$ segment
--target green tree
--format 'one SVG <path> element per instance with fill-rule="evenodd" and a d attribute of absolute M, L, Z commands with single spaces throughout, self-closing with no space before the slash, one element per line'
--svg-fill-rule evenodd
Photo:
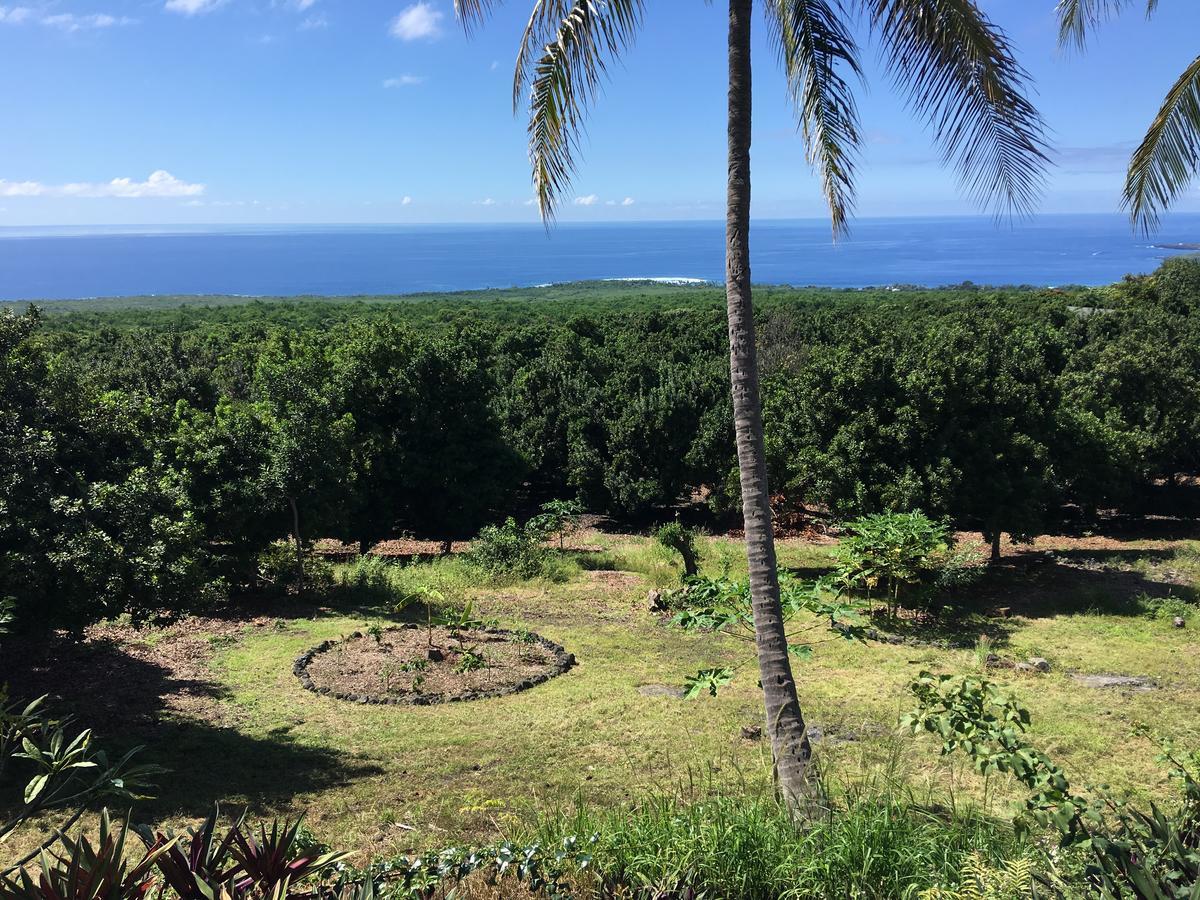
<path fill-rule="evenodd" d="M 290 534 L 289 520 L 278 507 L 278 498 L 269 492 L 266 475 L 270 459 L 273 430 L 271 407 L 266 403 L 221 398 L 212 412 L 192 408 L 182 401 L 176 405 L 174 433 L 171 438 L 176 464 L 183 474 L 185 486 L 197 519 L 202 525 L 207 543 L 222 556 L 228 576 L 241 587 L 249 587 L 256 578 L 258 555 L 273 542 Z"/>
<path fill-rule="evenodd" d="M 853 10 L 865 12 L 880 40 L 888 66 L 958 167 L 967 191 L 983 200 L 997 199 L 1005 208 L 1027 208 L 1036 197 L 1044 157 L 1041 120 L 1023 93 L 1025 77 L 1002 34 L 970 0 L 863 0 L 845 5 L 821 0 L 763 0 L 769 29 L 781 60 L 812 164 L 820 177 L 836 233 L 844 230 L 853 204 L 855 158 L 861 139 L 850 79 L 861 74 L 850 21 Z M 803 806 L 814 790 L 808 764 L 811 752 L 789 662 L 779 590 L 764 445 L 750 274 L 751 0 L 730 0 L 728 7 L 728 130 L 726 294 L 734 420 L 759 663 L 778 783 L 787 802 Z M 582 125 L 603 81 L 609 62 L 630 44 L 643 22 L 643 0 L 541 0 L 535 3 L 518 52 L 513 94 L 515 105 L 529 97 L 529 145 L 534 190 L 543 218 L 549 220 L 574 170 Z M 482 22 L 498 0 L 456 0 L 455 9 L 467 26 Z"/>
<path fill-rule="evenodd" d="M 90 622 L 128 612 L 136 622 L 162 612 L 193 608 L 217 597 L 220 586 L 212 577 L 203 538 L 178 472 L 160 446 L 168 412 L 146 397 L 80 383 L 77 368 L 56 366 L 37 339 L 39 316 L 0 312 L 0 597 L 15 597 L 17 619 L 22 628 L 82 628 Z"/>
<path fill-rule="evenodd" d="M 350 467 L 355 479 L 349 498 L 348 530 L 364 552 L 371 544 L 404 528 L 441 537 L 445 542 L 474 533 L 511 494 L 523 473 L 520 461 L 504 441 L 489 399 L 495 390 L 477 351 L 478 339 L 474 335 L 438 337 L 423 336 L 391 324 L 353 327 L 334 335 L 330 391 L 343 414 L 353 418 L 354 428 L 347 434 Z"/>
<path fill-rule="evenodd" d="M 1053 331 L 1013 321 L 1010 317 L 986 308 L 947 318 L 928 330 L 925 339 L 902 354 L 897 364 L 903 374 L 912 417 L 918 423 L 914 456 L 927 481 L 932 506 L 962 522 L 974 522 L 990 545 L 993 560 L 999 560 L 1002 532 L 1019 541 L 1037 535 L 1057 494 L 1052 449 L 1055 440 L 1061 354 Z"/>
<path fill-rule="evenodd" d="M 266 345 L 255 374 L 255 387 L 266 413 L 267 431 L 265 466 L 262 471 L 262 494 L 276 507 L 283 506 L 290 514 L 290 524 L 295 553 L 298 584 L 304 590 L 304 560 L 314 529 L 336 531 L 343 517 L 346 499 L 353 489 L 352 472 L 348 464 L 348 450 L 355 423 L 351 414 L 339 414 L 326 388 L 328 377 L 318 348 L 311 345 L 294 347 L 290 341 L 279 339 Z"/>

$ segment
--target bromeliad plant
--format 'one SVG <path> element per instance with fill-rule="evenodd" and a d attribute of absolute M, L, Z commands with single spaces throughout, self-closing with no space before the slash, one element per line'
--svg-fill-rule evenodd
<path fill-rule="evenodd" d="M 273 821 L 268 831 L 266 824 L 260 825 L 258 836 L 240 827 L 232 828 L 233 844 L 229 853 L 240 868 L 240 875 L 236 885 L 238 894 L 265 897 L 289 894 L 289 887 L 311 878 L 318 877 L 346 859 L 350 854 L 305 846 L 302 829 L 303 816 L 293 823 Z"/>
<path fill-rule="evenodd" d="M 779 577 L 789 655 L 803 662 L 811 659 L 818 644 L 836 640 L 866 640 L 866 627 L 854 604 L 844 602 L 831 578 L 808 583 L 798 581 L 781 571 Z M 684 589 L 674 594 L 673 604 L 682 604 L 685 608 L 673 618 L 673 623 L 684 630 L 727 633 L 751 643 L 755 641 L 752 600 L 748 582 L 731 579 L 727 575 L 716 578 L 697 576 L 685 579 Z M 724 666 L 702 669 L 687 678 L 684 685 L 685 697 L 694 698 L 706 692 L 715 697 L 720 689 L 732 681 L 740 664 L 734 667 Z M 825 630 L 831 633 L 829 637 L 813 641 L 808 635 Z"/>
<path fill-rule="evenodd" d="M 1180 754 L 1168 740 L 1158 739 L 1162 761 L 1182 787 L 1182 800 L 1174 810 L 1164 810 L 1152 802 L 1147 811 L 1115 799 L 1101 786 L 1088 797 L 1075 792 L 1062 769 L 1023 737 L 1031 721 L 1028 711 L 986 678 L 921 673 L 909 686 L 919 706 L 901 720 L 913 733 L 929 732 L 942 740 L 941 754 L 966 753 L 981 774 L 1008 773 L 1030 791 L 1013 823 L 1019 832 L 1027 833 L 1037 828 L 1056 831 L 1062 846 L 1077 846 L 1090 854 L 1087 878 L 1100 897 L 1145 900 L 1192 900 L 1200 896 L 1200 752 Z M 1149 732 L 1141 726 L 1136 732 L 1147 737 Z"/>
<path fill-rule="evenodd" d="M 35 858 L 78 820 L 89 805 L 108 798 L 132 802 L 148 784 L 148 778 L 166 771 L 153 765 L 134 765 L 133 760 L 142 748 L 134 748 L 113 762 L 96 744 L 90 728 L 74 732 L 71 718 L 55 719 L 46 712 L 43 697 L 28 703 L 9 700 L 6 691 L 0 689 L 0 791 L 6 796 L 10 789 L 20 787 L 20 798 L 6 808 L 11 809 L 0 822 L 0 840 L 34 817 L 57 813 L 61 819 L 48 838 L 32 851 L 3 870 L 0 875 L 8 875 Z"/>
<path fill-rule="evenodd" d="M 98 837 L 94 845 L 84 833 L 75 839 L 61 832 L 55 835 L 59 850 L 41 850 L 38 871 L 21 870 L 16 876 L 0 878 L 0 900 L 141 900 L 151 895 L 174 900 L 293 900 L 300 897 L 355 897 L 362 900 L 362 894 L 329 887 L 328 877 L 349 854 L 330 852 L 307 841 L 301 820 L 260 826 L 257 836 L 238 818 L 222 836 L 218 836 L 218 809 L 198 827 L 181 836 L 129 825 L 127 821 L 115 828 L 106 809 L 101 812 Z M 128 849 L 130 832 L 137 834 L 145 848 L 139 858 Z"/>
<path fill-rule="evenodd" d="M 74 839 L 62 834 L 55 836 L 61 844 L 60 852 L 39 851 L 39 867 L 32 873 L 22 868 L 14 880 L 0 879 L 0 900 L 140 900 L 150 894 L 155 884 L 154 867 L 173 844 L 168 840 L 156 840 L 138 860 L 130 862 L 126 849 L 130 829 L 127 821 L 114 828 L 107 810 L 102 810 L 100 817 L 98 838 L 94 846 L 85 835 Z"/>
<path fill-rule="evenodd" d="M 217 838 L 219 807 L 215 808 L 198 829 L 189 828 L 186 837 L 178 837 L 170 833 L 156 832 L 143 825 L 135 830 L 148 849 L 155 846 L 165 846 L 165 851 L 155 862 L 166 886 L 181 900 L 213 900 L 223 893 L 232 895 L 235 888 L 235 879 L 242 867 L 233 859 L 234 834 L 241 830 L 243 820 L 239 819 L 223 837 Z"/>

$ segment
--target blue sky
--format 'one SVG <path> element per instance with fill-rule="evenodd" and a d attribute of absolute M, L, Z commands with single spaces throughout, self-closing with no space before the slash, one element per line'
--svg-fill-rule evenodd
<path fill-rule="evenodd" d="M 0 0 L 0 225 L 42 224 L 533 221 L 523 123 L 510 112 L 511 63 L 530 0 L 511 0 L 484 30 L 465 38 L 446 0 Z M 651 0 L 642 37 L 617 68 L 594 112 L 579 173 L 562 220 L 719 219 L 724 196 L 725 13 L 721 2 Z M 1173 79 L 1200 50 L 1200 10 L 1193 0 L 1166 0 L 1148 23 L 1135 8 L 1097 33 L 1086 54 L 1057 49 L 1053 0 L 981 0 L 989 15 L 1007 30 L 1036 83 L 1038 101 L 1059 157 L 1042 210 L 1049 212 L 1116 211 L 1124 162 Z M 862 124 L 870 139 L 860 167 L 860 216 L 937 215 L 971 212 L 924 131 L 877 68 L 874 49 L 866 51 L 868 85 L 861 97 Z M 754 213 L 761 218 L 809 217 L 823 214 L 819 190 L 804 161 L 773 54 L 756 19 Z M 1193 190 L 1177 208 L 1200 211 L 1200 192 Z"/>

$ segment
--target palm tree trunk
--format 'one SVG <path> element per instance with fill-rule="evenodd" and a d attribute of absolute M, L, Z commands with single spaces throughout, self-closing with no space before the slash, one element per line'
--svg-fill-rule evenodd
<path fill-rule="evenodd" d="M 767 729 L 772 745 L 777 785 L 792 811 L 808 812 L 815 794 L 815 782 L 810 773 L 811 750 L 790 664 L 780 596 L 766 468 L 752 303 L 749 252 L 750 199 L 751 94 L 751 28 L 752 0 L 729 0 L 728 157 L 726 281 L 732 392 L 746 541 L 760 677 L 765 699 Z"/>

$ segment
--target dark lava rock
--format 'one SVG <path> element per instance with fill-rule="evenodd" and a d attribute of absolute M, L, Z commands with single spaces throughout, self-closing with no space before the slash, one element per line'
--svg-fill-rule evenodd
<path fill-rule="evenodd" d="M 1105 674 L 1074 674 L 1070 676 L 1076 681 L 1086 687 L 1099 689 L 1106 688 L 1123 688 L 1138 691 L 1146 691 L 1155 690 L 1157 686 L 1151 679 L 1143 676 L 1136 676 Z"/>

